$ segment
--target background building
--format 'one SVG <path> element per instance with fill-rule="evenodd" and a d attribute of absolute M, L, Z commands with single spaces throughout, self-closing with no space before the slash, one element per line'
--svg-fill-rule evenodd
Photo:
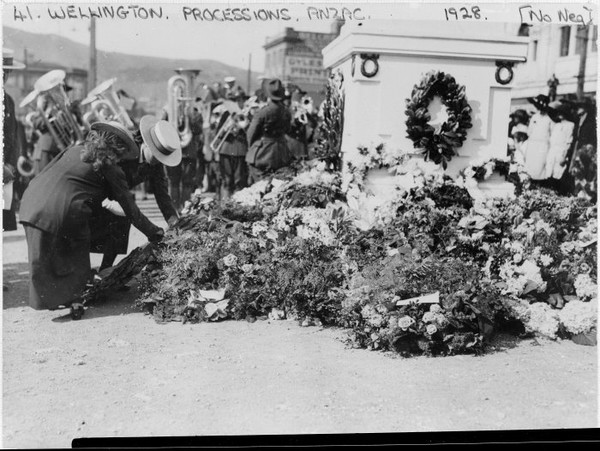
<path fill-rule="evenodd" d="M 530 39 L 527 62 L 515 66 L 515 80 L 512 93 L 513 99 L 513 107 L 528 104 L 526 98 L 535 96 L 539 94 L 548 94 L 549 90 L 548 82 L 554 74 L 559 82 L 557 86 L 557 99 L 575 96 L 577 92 L 577 85 L 582 59 L 585 63 L 585 82 L 583 88 L 583 94 L 587 97 L 596 98 L 598 70 L 598 50 L 597 46 L 598 32 L 598 26 L 581 27 L 574 25 L 561 26 L 557 25 L 535 25 L 530 27 L 522 27 L 519 33 L 528 35 Z"/>
<path fill-rule="evenodd" d="M 51 63 L 39 62 L 30 62 L 25 59 L 26 67 L 22 70 L 12 72 L 5 85 L 5 89 L 14 99 L 17 109 L 17 114 L 21 114 L 25 111 L 20 111 L 18 106 L 22 99 L 34 89 L 34 84 L 41 76 L 50 71 L 56 69 L 60 69 L 66 71 L 66 83 L 74 89 L 68 93 L 71 100 L 81 100 L 87 95 L 88 89 L 88 71 L 80 68 L 70 68 Z"/>
<path fill-rule="evenodd" d="M 266 43 L 263 47 L 266 51 L 264 76 L 271 78 L 280 78 L 282 82 L 298 85 L 312 97 L 315 105 L 319 104 L 324 98 L 325 85 L 327 80 L 327 73 L 323 66 L 322 49 L 338 36 L 342 22 L 333 22 L 330 33 L 322 33 L 297 31 L 292 28 L 286 28 L 281 34 L 268 38 Z"/>

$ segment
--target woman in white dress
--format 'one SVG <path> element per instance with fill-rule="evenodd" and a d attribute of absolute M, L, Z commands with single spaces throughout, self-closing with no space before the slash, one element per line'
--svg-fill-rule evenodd
<path fill-rule="evenodd" d="M 533 180 L 544 180 L 547 178 L 546 171 L 546 167 L 550 143 L 550 138 L 552 125 L 552 121 L 548 114 L 549 97 L 541 94 L 534 98 L 528 98 L 528 101 L 536 107 L 537 111 L 530 119 L 528 127 L 528 139 L 527 150 L 525 156 L 525 169 Z"/>
<path fill-rule="evenodd" d="M 552 180 L 554 184 L 561 179 L 566 169 L 567 159 L 567 155 L 573 139 L 574 123 L 568 120 L 568 108 L 565 104 L 560 104 L 549 113 L 555 123 L 553 123 L 550 138 L 550 146 L 546 166 L 546 177 Z"/>

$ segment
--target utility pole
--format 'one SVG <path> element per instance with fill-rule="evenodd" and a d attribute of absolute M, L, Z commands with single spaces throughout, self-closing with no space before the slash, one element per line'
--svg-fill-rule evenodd
<path fill-rule="evenodd" d="M 250 95 L 251 89 L 251 67 L 252 55 L 250 52 L 249 57 L 249 61 L 247 75 L 247 91 L 248 95 Z"/>
<path fill-rule="evenodd" d="M 97 71 L 96 38 L 96 28 L 95 17 L 92 15 L 90 25 L 90 59 L 89 63 L 88 84 L 88 92 L 96 86 L 97 82 Z"/>
<path fill-rule="evenodd" d="M 583 100 L 584 96 L 584 92 L 585 76 L 586 69 L 587 51 L 589 36 L 589 27 L 585 27 L 583 37 L 576 37 L 583 40 L 582 51 L 580 57 L 580 61 L 578 74 L 577 79 L 577 87 L 576 94 L 578 100 Z"/>

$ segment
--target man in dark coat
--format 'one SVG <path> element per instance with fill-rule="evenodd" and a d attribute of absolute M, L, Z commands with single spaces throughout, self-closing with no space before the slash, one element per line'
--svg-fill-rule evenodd
<path fill-rule="evenodd" d="M 223 143 L 219 152 L 219 160 L 221 180 L 221 188 L 220 195 L 222 200 L 228 199 L 233 193 L 246 187 L 248 178 L 248 170 L 245 158 L 248 149 L 245 129 L 247 128 L 247 117 L 239 117 L 234 119 L 235 123 L 232 130 Z M 230 115 L 225 113 L 221 119 L 220 128 Z"/>
<path fill-rule="evenodd" d="M 593 146 L 597 150 L 596 108 L 594 104 L 590 100 L 586 99 L 585 100 L 574 104 L 575 113 L 575 126 L 573 134 L 573 142 L 567 158 L 568 162 L 568 169 L 563 175 L 561 183 L 569 193 L 575 193 L 575 182 L 573 178 L 574 164 L 578 157 L 579 150 L 588 144 Z"/>
<path fill-rule="evenodd" d="M 279 79 L 272 79 L 265 85 L 269 103 L 255 114 L 247 134 L 249 150 L 246 156 L 249 172 L 249 183 L 254 183 L 264 178 L 271 172 L 288 165 L 292 160 L 292 155 L 288 148 L 285 136 L 291 125 L 291 114 L 289 110 L 283 103 L 285 95 L 285 89 Z"/>
<path fill-rule="evenodd" d="M 18 158 L 22 153 L 24 149 L 21 148 L 24 143 L 20 143 L 18 131 L 18 124 L 15 112 L 15 105 L 11 96 L 7 94 L 5 89 L 4 94 L 3 144 L 3 185 L 4 202 L 3 213 L 3 231 L 13 231 L 17 229 L 16 217 L 13 202 L 14 197 L 13 188 L 13 184 L 17 175 L 16 169 Z M 8 49 L 3 49 L 3 82 L 5 86 L 9 75 L 12 70 L 19 70 L 24 69 L 25 65 L 13 59 L 13 51 Z"/>

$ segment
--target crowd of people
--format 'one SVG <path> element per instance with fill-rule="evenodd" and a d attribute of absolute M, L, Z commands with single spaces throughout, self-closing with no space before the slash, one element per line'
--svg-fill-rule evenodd
<path fill-rule="evenodd" d="M 551 189 L 563 195 L 578 195 L 581 191 L 578 181 L 580 174 L 576 168 L 577 162 L 581 160 L 583 150 L 591 146 L 595 150 L 597 145 L 596 120 L 596 107 L 593 101 L 588 98 L 581 100 L 565 98 L 551 102 L 549 96 L 542 94 L 527 100 L 535 107 L 535 112 L 530 115 L 525 109 L 517 109 L 510 115 L 509 134 L 509 152 L 517 163 L 523 164 L 534 184 Z M 596 167 L 590 169 L 595 173 Z"/>
<path fill-rule="evenodd" d="M 297 160 L 309 158 L 317 137 L 320 114 L 315 111 L 311 99 L 300 87 L 263 77 L 258 90 L 251 96 L 246 94 L 233 77 L 225 77 L 224 84 L 202 85 L 202 93 L 173 108 L 167 107 L 156 116 L 132 114 L 136 101 L 122 90 L 117 92 L 118 104 L 112 107 L 112 116 L 81 114 L 81 102 L 67 102 L 60 108 L 52 109 L 51 96 L 35 89 L 21 105 L 34 100 L 36 108 L 19 121 L 13 99 L 4 91 L 4 191 L 3 227 L 5 231 L 17 230 L 17 217 L 25 230 L 30 268 L 30 305 L 37 309 L 53 309 L 64 305 L 83 312 L 78 300 L 93 274 L 90 265 L 90 252 L 104 254 L 98 271 L 112 267 L 118 254 L 127 254 L 131 224 L 143 232 L 151 242 L 161 240 L 164 230 L 149 220 L 137 207 L 134 189 L 140 186 L 152 194 L 169 227 L 177 221 L 186 201 L 198 190 L 222 200 Z M 531 115 L 522 109 L 512 112 L 509 130 L 509 154 L 524 166 L 536 185 L 554 189 L 563 194 L 577 194 L 575 166 L 582 148 L 596 147 L 596 110 L 593 102 L 564 99 L 552 102 L 546 95 L 528 99 L 536 111 Z M 67 114 L 75 130 L 71 142 L 60 141 L 55 126 Z M 5 83 L 11 71 L 23 69 L 24 65 L 14 60 L 10 51 L 3 49 L 3 74 Z M 69 88 L 59 70 L 45 81 L 66 99 Z M 168 117 L 175 111 L 178 117 Z"/>
<path fill-rule="evenodd" d="M 56 108 L 56 96 L 66 98 L 67 87 L 60 70 L 43 80 L 56 92 L 34 90 L 32 98 L 20 103 L 35 102 L 36 109 L 18 121 L 14 100 L 4 91 L 4 188 L 3 230 L 8 231 L 17 229 L 16 212 L 25 231 L 30 269 L 30 305 L 37 309 L 54 309 L 64 305 L 81 314 L 80 296 L 94 274 L 90 265 L 90 252 L 104 254 L 98 272 L 112 266 L 118 254 L 127 254 L 131 224 L 143 232 L 151 242 L 161 240 L 165 230 L 151 222 L 138 208 L 133 190 L 140 185 L 151 191 L 166 222 L 170 227 L 178 218 L 184 203 L 197 188 L 223 199 L 274 171 L 308 155 L 309 129 L 314 132 L 316 121 L 307 101 L 300 109 L 300 102 L 306 94 L 298 87 L 285 85 L 278 79 L 264 79 L 254 96 L 248 97 L 231 77 L 225 78 L 225 86 L 204 87 L 206 95 L 185 106 L 185 120 L 192 138 L 183 143 L 178 122 L 170 121 L 166 111 L 159 117 L 145 115 L 138 121 L 135 117 L 119 118 L 120 108 L 110 117 L 81 114 L 80 102 L 67 102 Z M 3 50 L 4 83 L 12 70 L 20 70 L 25 66 L 13 60 L 11 51 Z M 69 135 L 68 121 L 77 130 Z M 119 92 L 119 99 L 131 99 L 123 92 Z M 21 187 L 13 192 L 8 189 L 20 183 Z"/>

